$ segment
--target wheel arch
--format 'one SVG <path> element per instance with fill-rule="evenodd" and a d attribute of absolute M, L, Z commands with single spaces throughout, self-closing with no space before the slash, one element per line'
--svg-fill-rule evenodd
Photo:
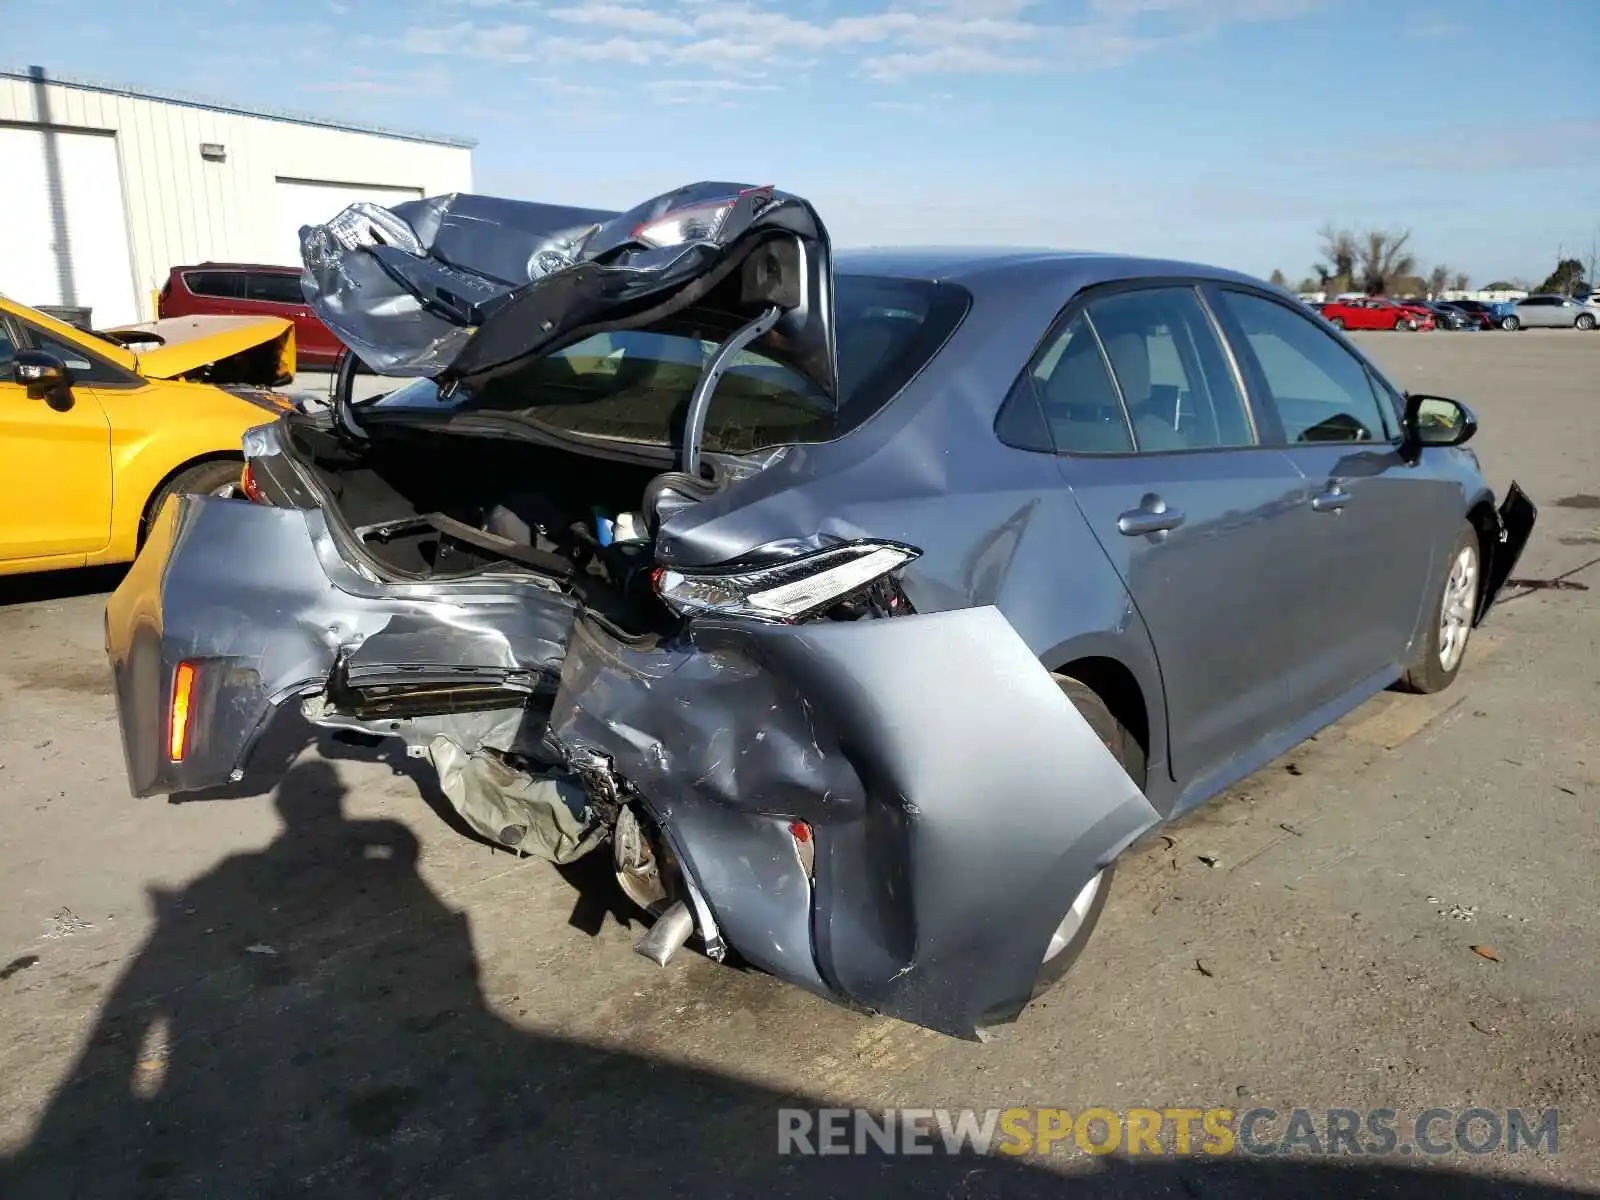
<path fill-rule="evenodd" d="M 1499 547 L 1500 519 L 1491 495 L 1485 492 L 1476 497 L 1468 510 L 1466 518 L 1476 531 L 1479 547 L 1479 571 L 1477 605 L 1477 615 L 1481 620 L 1484 599 L 1490 575 L 1490 566 Z"/>
<path fill-rule="evenodd" d="M 216 450 L 198 454 L 179 463 L 162 476 L 146 495 L 142 504 L 136 534 L 137 543 L 141 546 L 150 520 L 154 514 L 152 510 L 156 500 L 169 483 L 183 473 L 196 467 L 216 462 L 238 462 L 242 467 L 245 460 L 241 450 Z"/>

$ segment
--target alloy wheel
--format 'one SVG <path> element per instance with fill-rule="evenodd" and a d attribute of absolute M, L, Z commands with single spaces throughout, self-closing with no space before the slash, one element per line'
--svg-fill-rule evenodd
<path fill-rule="evenodd" d="M 1440 617 L 1439 662 L 1446 672 L 1453 671 L 1460 662 L 1465 651 L 1475 613 L 1479 567 L 1477 549 L 1469 544 L 1461 549 L 1452 563 L 1441 600 Z"/>

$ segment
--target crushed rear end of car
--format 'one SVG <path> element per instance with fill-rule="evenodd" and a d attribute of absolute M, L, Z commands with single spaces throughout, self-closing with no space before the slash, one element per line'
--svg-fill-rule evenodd
<path fill-rule="evenodd" d="M 416 379 L 381 400 L 288 417 L 248 435 L 245 491 L 255 503 L 180 496 L 157 515 L 144 550 L 106 610 L 130 784 L 137 795 L 201 792 L 243 780 L 267 725 L 293 710 L 316 727 L 391 738 L 431 765 L 461 816 L 485 841 L 560 863 L 608 852 L 625 893 L 656 919 L 638 949 L 663 964 L 692 937 L 821 995 L 968 1039 L 1022 1011 L 1060 915 L 1100 869 L 1159 816 L 997 607 L 918 612 L 903 585 L 921 549 L 869 531 L 729 545 L 714 517 L 778 489 L 834 415 L 840 394 L 828 236 L 808 204 L 772 190 L 705 183 L 617 215 L 463 196 L 349 213 L 305 234 L 308 285 L 319 313 L 369 365 Z M 711 437 L 706 420 L 714 391 L 728 401 Z"/>

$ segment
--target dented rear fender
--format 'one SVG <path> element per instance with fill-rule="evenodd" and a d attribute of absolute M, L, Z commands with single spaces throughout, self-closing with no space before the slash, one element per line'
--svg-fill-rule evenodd
<path fill-rule="evenodd" d="M 983 608 L 891 619 L 781 626 L 719 620 L 696 623 L 692 646 L 637 654 L 585 625 L 574 635 L 550 727 L 564 745 L 604 754 L 678 839 L 721 928 L 736 949 L 783 977 L 814 989 L 817 976 L 840 998 L 957 1036 L 1015 1017 L 1027 1002 L 1052 931 L 1082 885 L 1160 817 L 998 610 Z M 776 822 L 806 820 L 815 840 L 815 880 L 808 889 L 794 884 L 793 849 L 769 834 Z M 809 945 L 793 944 L 803 916 L 810 929 Z"/>

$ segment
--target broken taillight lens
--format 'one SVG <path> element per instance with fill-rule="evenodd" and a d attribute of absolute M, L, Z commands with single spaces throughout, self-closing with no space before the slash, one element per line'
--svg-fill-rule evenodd
<path fill-rule="evenodd" d="M 757 206 L 771 197 L 773 189 L 770 185 L 746 190 L 729 197 L 674 209 L 640 225 L 633 230 L 632 239 L 653 247 L 660 248 L 697 242 L 715 242 L 740 202 L 750 197 Z"/>
<path fill-rule="evenodd" d="M 172 762 L 183 761 L 189 747 L 196 675 L 196 666 L 189 662 L 180 662 L 175 669 L 169 717 L 168 757 Z"/>
<path fill-rule="evenodd" d="M 826 610 L 894 572 L 921 553 L 916 548 L 896 543 L 861 540 L 763 567 L 699 573 L 660 569 L 652 573 L 652 583 L 664 603 L 678 615 L 713 612 L 779 622 L 793 622 Z"/>
<path fill-rule="evenodd" d="M 247 462 L 242 470 L 239 483 L 241 493 L 251 502 L 257 504 L 266 504 L 267 500 L 254 476 L 252 466 Z"/>
<path fill-rule="evenodd" d="M 723 201 L 678 209 L 637 227 L 632 236 L 636 240 L 657 248 L 683 244 L 691 242 L 714 241 L 737 203 L 736 198 Z"/>

